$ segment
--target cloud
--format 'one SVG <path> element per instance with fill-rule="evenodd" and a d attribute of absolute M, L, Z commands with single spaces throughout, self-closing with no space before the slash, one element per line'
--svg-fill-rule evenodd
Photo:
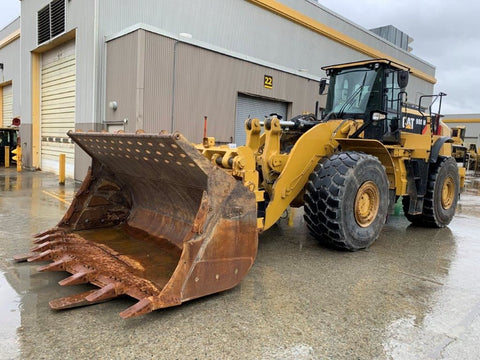
<path fill-rule="evenodd" d="M 20 1 L 16 0 L 1 0 L 0 21 L 0 30 L 2 29 L 19 16 L 20 16 Z"/>
<path fill-rule="evenodd" d="M 480 77 L 480 39 L 477 28 L 479 23 L 480 3 L 469 0 L 460 0 L 453 2 L 442 2 L 435 0 L 405 0 L 401 1 L 383 0 L 365 0 L 361 1 L 349 0 L 319 0 L 320 4 L 361 26 L 368 29 L 386 25 L 393 25 L 414 39 L 411 45 L 413 54 L 436 66 L 437 85 L 435 87 L 435 92 L 444 91 L 449 95 L 444 100 L 444 113 L 480 113 L 480 105 L 476 90 L 476 82 Z"/>

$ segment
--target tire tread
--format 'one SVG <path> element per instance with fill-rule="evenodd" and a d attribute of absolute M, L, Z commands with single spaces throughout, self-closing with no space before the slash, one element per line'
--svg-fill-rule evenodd
<path fill-rule="evenodd" d="M 346 151 L 331 156 L 322 160 L 311 174 L 306 186 L 305 197 L 305 214 L 304 218 L 308 229 L 313 236 L 322 244 L 336 248 L 354 251 L 360 249 L 351 244 L 350 239 L 346 239 L 342 230 L 342 225 L 339 221 L 342 215 L 341 210 L 342 198 L 345 192 L 346 182 L 348 176 L 354 168 L 364 161 L 376 161 L 381 167 L 381 164 L 376 157 L 364 153 L 351 151 Z"/>

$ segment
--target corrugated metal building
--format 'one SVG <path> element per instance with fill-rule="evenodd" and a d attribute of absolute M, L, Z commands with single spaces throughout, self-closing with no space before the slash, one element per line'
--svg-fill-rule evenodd
<path fill-rule="evenodd" d="M 409 66 L 412 72 L 409 88 L 409 100 L 414 102 L 421 94 L 432 94 L 435 70 L 433 66 L 321 6 L 308 0 L 206 0 L 189 1 L 145 0 L 141 1 L 113 0 L 21 0 L 21 40 L 19 53 L 22 72 L 20 91 L 22 121 L 21 132 L 26 166 L 55 171 L 57 154 L 67 153 L 67 173 L 79 180 L 83 177 L 91 160 L 71 143 L 65 133 L 67 129 L 95 130 L 124 128 L 128 131 L 143 129 L 150 132 L 179 130 L 195 143 L 201 140 L 204 115 L 209 117 L 209 134 L 221 141 L 243 143 L 243 123 L 246 116 L 259 117 L 275 112 L 287 117 L 306 111 L 314 112 L 317 100 L 321 105 L 324 100 L 318 93 L 318 80 L 324 75 L 321 66 L 330 64 L 376 57 L 391 59 Z"/>
<path fill-rule="evenodd" d="M 458 126 L 465 126 L 465 137 L 464 142 L 467 147 L 471 144 L 476 144 L 477 149 L 480 148 L 480 114 L 450 114 L 445 116 L 442 120 L 451 128 Z"/>
<path fill-rule="evenodd" d="M 20 116 L 20 65 L 19 61 L 20 51 L 20 43 L 19 39 L 20 35 L 20 18 L 18 18 L 0 30 L 0 119 L 0 127 L 11 126 L 13 117 Z"/>

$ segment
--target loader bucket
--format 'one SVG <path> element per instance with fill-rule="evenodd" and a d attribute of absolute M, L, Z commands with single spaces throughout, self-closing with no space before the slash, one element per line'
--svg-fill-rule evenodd
<path fill-rule="evenodd" d="M 56 227 L 36 236 L 35 256 L 29 257 L 29 261 L 53 261 L 39 270 L 67 271 L 73 275 L 61 281 L 60 285 L 91 283 L 101 288 L 84 293 L 51 301 L 50 306 L 55 310 L 85 305 L 108 300 L 121 295 L 128 295 L 140 301 L 119 314 L 124 318 L 140 315 L 234 287 L 248 272 L 256 256 L 258 242 L 255 197 L 241 182 L 212 164 L 190 143 L 179 134 L 160 135 L 142 134 L 70 133 L 72 140 L 92 157 L 92 166 L 66 214 Z"/>

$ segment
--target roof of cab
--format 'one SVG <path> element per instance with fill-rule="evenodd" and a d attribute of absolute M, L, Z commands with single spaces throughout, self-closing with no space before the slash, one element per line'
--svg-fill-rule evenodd
<path fill-rule="evenodd" d="M 352 62 L 345 63 L 326 66 L 322 67 L 322 70 L 341 69 L 345 68 L 358 67 L 371 64 L 379 63 L 386 64 L 390 66 L 399 70 L 411 71 L 410 70 L 410 68 L 390 60 L 386 59 L 369 59 L 371 60 L 367 60 Z"/>

